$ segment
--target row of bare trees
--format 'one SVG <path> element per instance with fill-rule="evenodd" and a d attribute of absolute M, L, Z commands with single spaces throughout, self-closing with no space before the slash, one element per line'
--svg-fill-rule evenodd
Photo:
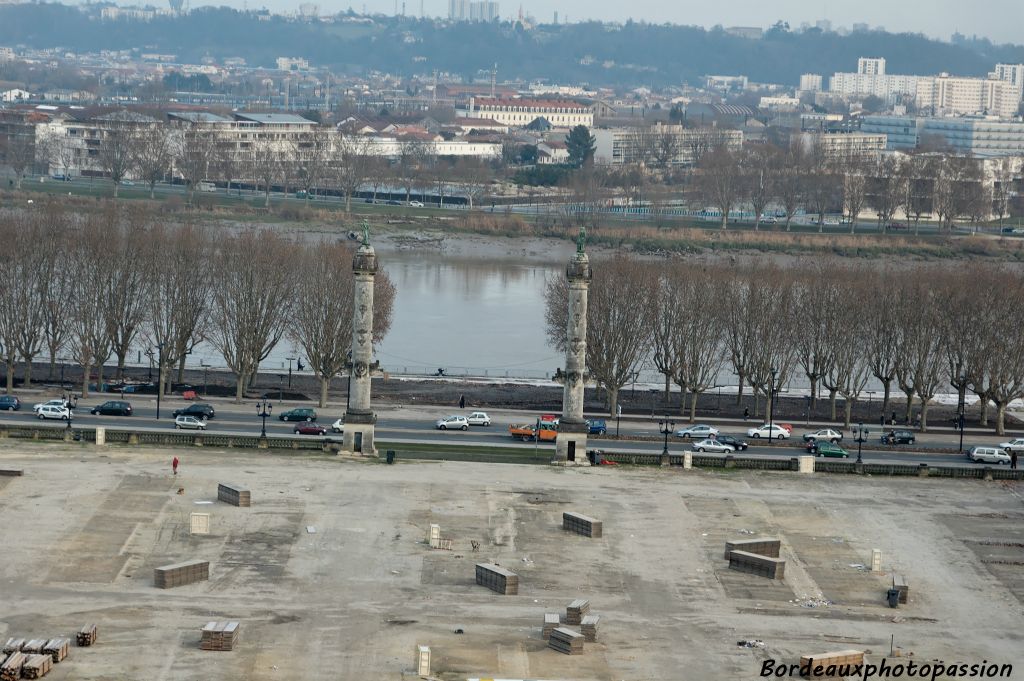
<path fill-rule="evenodd" d="M 149 347 L 158 366 L 161 390 L 166 390 L 175 367 L 181 382 L 186 357 L 203 341 L 214 345 L 236 377 L 236 399 L 241 399 L 265 359 L 285 337 L 301 349 L 321 383 L 320 404 L 325 404 L 330 380 L 344 371 L 351 345 L 353 292 L 352 250 L 343 243 L 297 243 L 269 230 L 218 234 L 194 225 L 167 225 L 143 209 L 108 206 L 98 212 L 79 215 L 52 204 L 33 211 L 0 215 L 0 257 L 8 290 L 0 299 L 0 345 L 6 366 L 6 391 L 13 391 L 16 364 L 23 361 L 25 386 L 32 384 L 32 361 L 47 354 L 52 378 L 58 354 L 66 353 L 83 368 L 82 394 L 87 396 L 92 372 L 102 385 L 106 364 L 116 361 L 116 381 L 121 379 L 132 347 Z M 380 341 L 390 328 L 395 289 L 385 272 L 377 275 L 373 335 Z"/>
<path fill-rule="evenodd" d="M 807 380 L 813 401 L 822 389 L 827 392 L 833 420 L 838 420 L 838 400 L 843 399 L 843 421 L 849 428 L 853 408 L 871 382 L 882 387 L 882 415 L 889 411 L 894 391 L 903 393 L 905 418 L 910 423 L 917 401 L 922 429 L 927 429 L 928 408 L 937 394 L 949 385 L 964 400 L 968 392 L 978 397 L 980 424 L 988 425 L 990 404 L 996 408 L 996 433 L 1003 434 L 1005 410 L 1013 400 L 1024 398 L 1024 347 L 1018 339 L 1024 320 L 1024 273 L 987 264 L 965 263 L 952 272 L 948 267 L 918 266 L 896 269 L 828 260 L 804 268 L 759 265 L 740 270 L 733 265 L 645 261 L 619 256 L 595 263 L 588 310 L 587 368 L 593 381 L 607 392 L 610 413 L 615 414 L 620 390 L 642 369 L 653 368 L 664 376 L 666 397 L 673 384 L 690 400 L 682 406 L 694 421 L 698 396 L 718 386 L 722 376 L 731 372 L 738 382 L 737 404 L 747 387 L 768 409 L 778 390 L 800 375 Z M 567 284 L 562 277 L 549 280 L 546 292 L 547 334 L 555 348 L 565 351 Z"/>
<path fill-rule="evenodd" d="M 820 231 L 828 214 L 841 214 L 849 222 L 851 234 L 859 217 L 865 211 L 874 212 L 880 232 L 889 226 L 898 215 L 913 221 L 916 231 L 923 215 L 933 217 L 943 229 L 950 230 L 956 220 L 966 220 L 975 225 L 992 214 L 1001 219 L 1009 212 L 1013 178 L 1009 162 L 998 164 L 993 177 L 986 181 L 981 160 L 949 154 L 878 155 L 858 150 L 843 153 L 829 150 L 810 137 L 808 142 L 797 138 L 787 147 L 781 148 L 768 144 L 747 145 L 736 151 L 720 145 L 703 156 L 696 172 L 696 186 L 706 201 L 720 210 L 723 228 L 728 227 L 730 215 L 743 208 L 753 214 L 755 229 L 760 226 L 764 217 L 778 213 L 783 217 L 788 232 L 795 216 L 802 212 L 814 216 Z"/>

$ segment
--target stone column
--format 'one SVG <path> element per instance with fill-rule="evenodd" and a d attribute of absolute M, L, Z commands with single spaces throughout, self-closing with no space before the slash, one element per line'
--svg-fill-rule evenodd
<path fill-rule="evenodd" d="M 569 287 L 567 330 L 563 400 L 563 410 L 556 439 L 555 457 L 552 463 L 559 465 L 590 465 L 585 452 L 589 428 L 583 417 L 584 409 L 584 391 L 586 372 L 587 325 L 587 297 L 592 274 L 588 257 L 583 249 L 585 232 L 581 230 L 577 251 L 568 263 L 567 272 Z"/>
<path fill-rule="evenodd" d="M 368 229 L 364 224 L 364 238 L 353 259 L 354 285 L 353 333 L 349 375 L 348 405 L 345 414 L 342 450 L 348 453 L 376 456 L 377 452 L 374 440 L 376 417 L 371 407 L 371 372 L 373 368 L 373 351 L 372 340 L 374 285 L 377 268 L 377 261 L 374 249 L 368 244 Z"/>

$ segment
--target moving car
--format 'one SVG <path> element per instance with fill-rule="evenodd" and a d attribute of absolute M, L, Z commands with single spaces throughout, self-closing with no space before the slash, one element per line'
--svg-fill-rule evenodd
<path fill-rule="evenodd" d="M 131 416 L 133 412 L 132 406 L 128 402 L 124 401 L 111 400 L 103 403 L 93 408 L 90 413 L 94 415 L 110 415 Z"/>
<path fill-rule="evenodd" d="M 342 418 L 338 418 L 335 422 L 332 423 L 331 428 L 332 432 L 337 433 L 343 433 L 344 423 Z"/>
<path fill-rule="evenodd" d="M 968 458 L 974 462 L 981 462 L 1001 464 L 1010 464 L 1011 458 L 1007 453 L 998 447 L 988 446 L 974 446 L 968 453 Z"/>
<path fill-rule="evenodd" d="M 816 445 L 815 445 L 812 451 L 817 457 L 822 457 L 848 458 L 848 452 L 838 445 L 827 442 L 822 442 Z"/>
<path fill-rule="evenodd" d="M 883 444 L 915 444 L 916 439 L 915 435 L 912 431 L 904 430 L 889 430 L 882 433 L 879 441 Z"/>
<path fill-rule="evenodd" d="M 313 423 L 305 423 L 294 426 L 293 431 L 294 434 L 309 435 L 317 435 L 321 436 L 326 434 L 326 427 Z"/>
<path fill-rule="evenodd" d="M 730 435 L 718 434 L 715 439 L 720 443 L 730 445 L 737 451 L 745 451 L 749 446 L 747 442 L 739 438 Z"/>
<path fill-rule="evenodd" d="M 424 207 L 423 203 L 419 201 L 410 201 L 408 205 L 411 207 Z"/>
<path fill-rule="evenodd" d="M 480 411 L 476 411 L 471 413 L 467 418 L 468 425 L 479 426 L 491 426 L 491 421 L 488 415 L 484 412 Z"/>
<path fill-rule="evenodd" d="M 15 411 L 20 410 L 21 404 L 20 400 L 18 397 L 11 395 L 0 396 L 0 409 L 10 411 Z"/>
<path fill-rule="evenodd" d="M 726 444 L 716 439 L 707 439 L 691 444 L 692 451 L 699 452 L 726 453 L 732 453 L 736 450 L 732 445 Z"/>
<path fill-rule="evenodd" d="M 176 418 L 179 416 L 193 416 L 205 420 L 214 418 L 215 414 L 214 408 L 210 405 L 202 403 L 194 403 L 182 409 L 175 410 L 172 415 Z"/>
<path fill-rule="evenodd" d="M 457 415 L 449 415 L 436 421 L 435 426 L 437 429 L 442 430 L 453 429 L 468 430 L 469 426 L 469 422 L 465 416 Z"/>
<path fill-rule="evenodd" d="M 761 426 L 748 429 L 747 436 L 751 438 L 769 438 L 773 440 L 786 440 L 791 433 L 782 426 L 778 424 L 762 424 Z"/>
<path fill-rule="evenodd" d="M 192 429 L 205 430 L 207 426 L 206 420 L 194 415 L 179 415 L 175 417 L 175 429 Z"/>
<path fill-rule="evenodd" d="M 607 431 L 607 425 L 605 419 L 588 419 L 587 421 L 589 434 L 597 434 L 604 435 Z"/>
<path fill-rule="evenodd" d="M 804 442 L 826 440 L 832 443 L 837 443 L 843 439 L 843 433 L 830 428 L 826 428 L 804 434 L 803 437 Z"/>
<path fill-rule="evenodd" d="M 57 419 L 66 421 L 72 418 L 73 414 L 70 408 L 64 405 L 43 404 L 37 411 L 38 419 Z"/>
<path fill-rule="evenodd" d="M 687 439 L 705 439 L 711 436 L 719 434 L 719 429 L 709 425 L 704 424 L 700 424 L 677 430 L 674 434 L 677 437 Z"/>
<path fill-rule="evenodd" d="M 52 399 L 46 402 L 33 405 L 33 411 L 38 414 L 43 407 L 46 406 L 67 407 L 67 401 L 61 397 L 56 399 Z"/>
<path fill-rule="evenodd" d="M 317 414 L 315 410 L 311 408 L 298 408 L 286 411 L 279 414 L 279 420 L 284 421 L 302 421 L 311 422 L 317 420 Z"/>
<path fill-rule="evenodd" d="M 1024 438 L 1017 438 L 997 445 L 1008 454 L 1012 451 L 1020 453 L 1024 452 Z"/>

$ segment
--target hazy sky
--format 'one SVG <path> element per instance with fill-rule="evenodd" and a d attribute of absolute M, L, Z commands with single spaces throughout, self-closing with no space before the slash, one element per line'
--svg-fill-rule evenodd
<path fill-rule="evenodd" d="M 628 19 L 703 25 L 709 27 L 717 24 L 767 26 L 779 19 L 787 20 L 794 26 L 824 18 L 830 20 L 836 26 L 861 22 L 895 31 L 914 31 L 946 39 L 955 31 L 989 37 L 994 41 L 1024 43 L 1024 2 L 1017 0 L 849 0 L 842 2 L 835 0 L 774 0 L 726 0 L 722 1 L 694 0 L 556 0 L 552 2 L 537 0 L 522 0 L 523 9 L 544 22 L 550 22 L 556 9 L 562 19 L 568 15 L 571 22 L 587 18 L 614 20 Z M 394 13 L 395 0 L 305 0 L 319 5 L 322 11 L 336 11 L 351 7 L 357 11 Z M 248 0 L 248 8 L 266 6 L 275 12 L 297 8 L 300 0 Z M 422 0 L 425 14 L 435 16 L 447 16 L 448 0 Z M 520 5 L 519 1 L 499 0 L 502 17 L 516 17 Z M 192 4 L 228 4 L 241 7 L 244 0 L 192 0 Z M 406 14 L 419 15 L 421 0 L 406 0 Z"/>

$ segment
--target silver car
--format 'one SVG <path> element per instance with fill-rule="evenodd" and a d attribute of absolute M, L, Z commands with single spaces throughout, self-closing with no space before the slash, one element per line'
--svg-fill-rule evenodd
<path fill-rule="evenodd" d="M 735 452 L 735 448 L 731 445 L 723 443 L 713 439 L 707 439 L 693 443 L 691 446 L 692 451 L 697 452 L 726 453 L 731 453 Z"/>
<path fill-rule="evenodd" d="M 180 415 L 175 418 L 175 429 L 193 429 L 204 430 L 208 427 L 206 421 L 191 415 Z"/>
<path fill-rule="evenodd" d="M 989 446 L 975 446 L 969 451 L 968 456 L 971 461 L 976 462 L 980 462 L 1002 464 L 1010 464 L 1012 458 L 1005 452 L 997 447 Z"/>
<path fill-rule="evenodd" d="M 677 430 L 674 434 L 677 437 L 685 439 L 703 439 L 719 434 L 719 429 L 709 425 L 701 424 Z"/>
<path fill-rule="evenodd" d="M 465 416 L 457 415 L 450 415 L 440 419 L 435 423 L 435 427 L 440 430 L 457 429 L 465 431 L 470 427 L 467 419 Z"/>
<path fill-rule="evenodd" d="M 1012 451 L 1017 451 L 1019 454 L 1024 452 L 1024 438 L 1016 438 L 1009 441 L 1001 443 L 998 446 L 1008 454 Z"/>

